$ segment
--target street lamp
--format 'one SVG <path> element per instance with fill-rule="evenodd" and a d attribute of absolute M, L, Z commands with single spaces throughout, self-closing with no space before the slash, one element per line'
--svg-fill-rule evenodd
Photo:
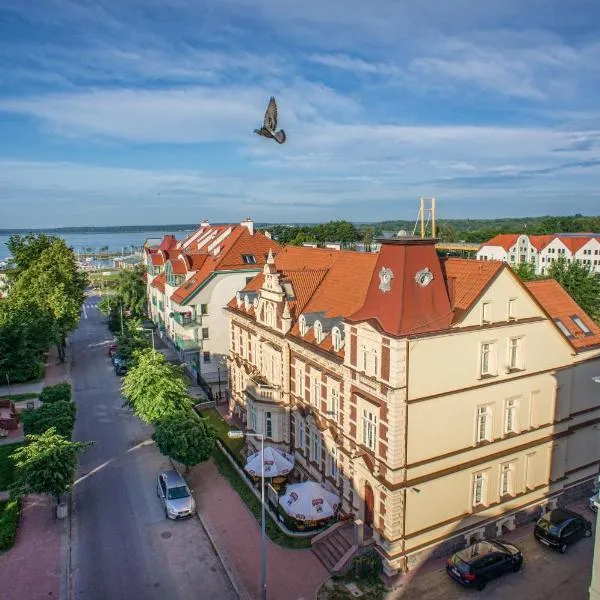
<path fill-rule="evenodd" d="M 261 442 L 261 600 L 267 600 L 266 565 L 266 525 L 265 502 L 264 466 L 264 435 L 256 433 L 249 433 L 238 430 L 232 430 L 227 432 L 229 438 L 237 439 L 247 437 L 252 437 L 259 438 Z"/>
<path fill-rule="evenodd" d="M 138 330 L 140 330 L 151 331 L 152 337 L 152 347 L 154 351 L 155 349 L 154 330 L 155 329 L 151 328 L 139 327 Z"/>

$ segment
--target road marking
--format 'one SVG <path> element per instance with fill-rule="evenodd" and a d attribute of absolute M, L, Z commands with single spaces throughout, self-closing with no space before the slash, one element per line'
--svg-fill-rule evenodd
<path fill-rule="evenodd" d="M 88 319 L 88 316 L 86 310 L 85 303 L 83 306 L 84 318 L 87 319 Z"/>

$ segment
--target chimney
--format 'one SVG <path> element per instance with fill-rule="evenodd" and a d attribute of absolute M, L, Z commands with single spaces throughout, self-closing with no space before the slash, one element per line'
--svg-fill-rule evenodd
<path fill-rule="evenodd" d="M 446 329 L 451 325 L 452 311 L 441 265 L 435 246 L 437 240 L 407 236 L 393 239 L 379 239 L 381 246 L 363 306 L 346 320 L 350 323 L 371 320 L 377 322 L 383 331 L 397 337 Z"/>
<path fill-rule="evenodd" d="M 264 232 L 265 237 L 269 238 L 267 239 L 272 239 L 272 236 L 270 232 L 266 230 Z"/>
<path fill-rule="evenodd" d="M 250 217 L 249 218 L 248 216 L 246 220 L 241 222 L 241 225 L 247 227 L 250 234 L 250 235 L 254 235 L 254 223 Z"/>
<path fill-rule="evenodd" d="M 210 224 L 208 220 L 206 219 L 204 219 L 201 224 L 200 227 L 202 229 L 204 229 L 210 226 Z"/>

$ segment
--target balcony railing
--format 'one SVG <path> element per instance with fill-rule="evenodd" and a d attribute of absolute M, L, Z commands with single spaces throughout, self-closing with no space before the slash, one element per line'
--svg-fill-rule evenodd
<path fill-rule="evenodd" d="M 185 338 L 180 336 L 176 336 L 174 342 L 177 349 L 181 351 L 188 350 L 200 350 L 202 346 L 201 341 L 190 338 Z"/>
<path fill-rule="evenodd" d="M 262 375 L 255 375 L 250 377 L 245 391 L 248 393 L 258 401 L 275 402 L 281 402 L 281 389 L 277 386 L 271 385 Z"/>
<path fill-rule="evenodd" d="M 173 315 L 174 320 L 182 327 L 196 327 L 201 325 L 201 316 L 195 317 L 185 314 L 187 313 L 174 312 Z"/>

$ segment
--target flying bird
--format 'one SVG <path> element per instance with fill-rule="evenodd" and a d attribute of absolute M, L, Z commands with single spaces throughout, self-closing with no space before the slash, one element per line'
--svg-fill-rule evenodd
<path fill-rule="evenodd" d="M 283 129 L 276 131 L 277 127 L 277 105 L 274 97 L 271 97 L 265 114 L 263 127 L 260 129 L 255 129 L 254 133 L 264 137 L 274 139 L 277 143 L 282 144 L 286 141 L 286 135 Z"/>

